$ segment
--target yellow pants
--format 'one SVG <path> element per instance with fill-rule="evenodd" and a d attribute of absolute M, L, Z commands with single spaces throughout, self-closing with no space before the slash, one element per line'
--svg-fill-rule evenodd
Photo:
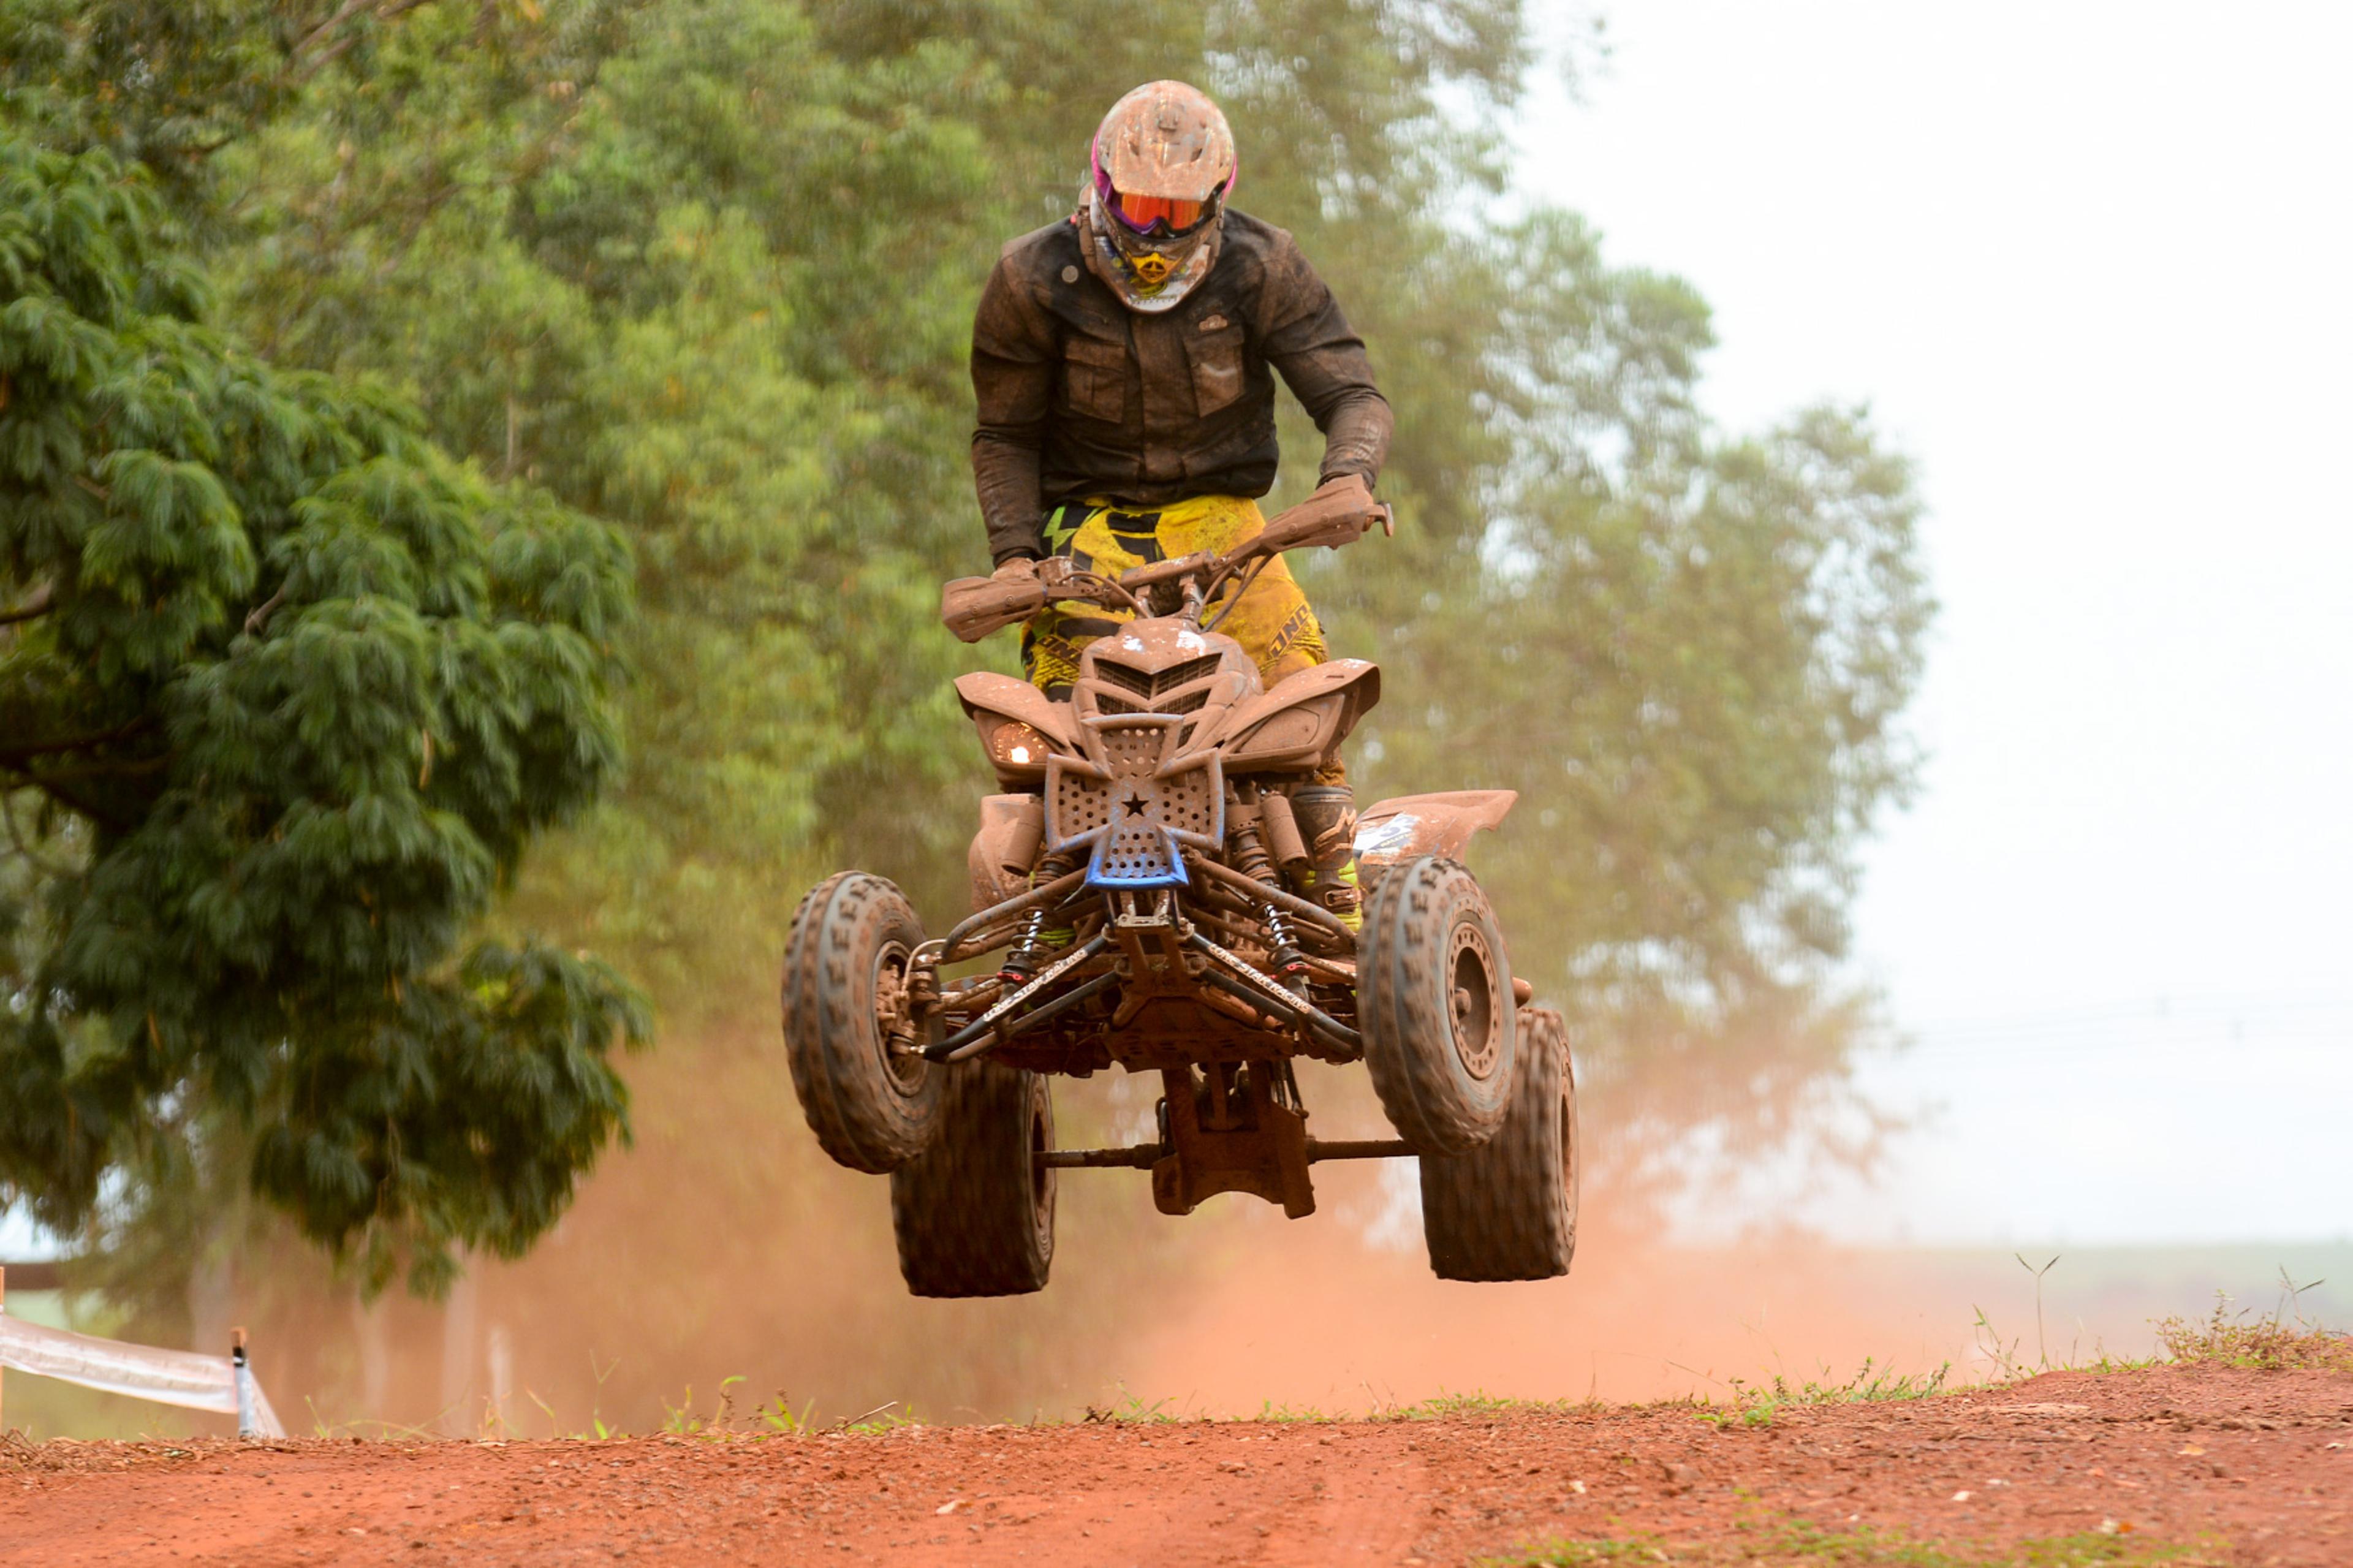
<path fill-rule="evenodd" d="M 1048 549 L 1079 567 L 1113 577 L 1136 567 L 1203 551 L 1227 552 L 1262 531 L 1265 521 L 1254 500 L 1210 494 L 1155 509 L 1122 509 L 1092 500 L 1061 506 L 1048 517 L 1044 532 Z M 1322 626 L 1284 563 L 1279 556 L 1266 565 L 1216 629 L 1235 638 L 1256 662 L 1265 685 L 1326 661 Z M 1080 654 L 1088 644 L 1132 617 L 1132 613 L 1081 603 L 1050 603 L 1029 620 L 1022 636 L 1021 657 L 1028 679 L 1052 698 L 1066 700 L 1078 673 Z"/>

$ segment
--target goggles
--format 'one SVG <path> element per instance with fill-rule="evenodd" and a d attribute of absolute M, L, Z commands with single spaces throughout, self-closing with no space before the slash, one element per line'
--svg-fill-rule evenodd
<path fill-rule="evenodd" d="M 1217 214 L 1220 191 L 1206 201 L 1136 195 L 1113 189 L 1105 191 L 1105 205 L 1125 227 L 1139 235 L 1147 235 L 1159 226 L 1171 237 L 1187 235 Z"/>

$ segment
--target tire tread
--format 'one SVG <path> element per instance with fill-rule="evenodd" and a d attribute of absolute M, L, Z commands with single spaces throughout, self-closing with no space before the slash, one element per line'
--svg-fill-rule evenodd
<path fill-rule="evenodd" d="M 900 889 L 883 879 L 852 870 L 828 879 L 806 896 L 796 910 L 787 937 L 781 987 L 784 1041 L 797 1096 L 820 1145 L 839 1164 L 870 1173 L 886 1173 L 917 1155 L 929 1141 L 939 1099 L 936 1070 L 927 1074 L 924 1088 L 911 1097 L 895 1092 L 871 1049 L 871 975 L 858 962 L 860 943 L 878 936 L 867 928 L 879 921 L 913 946 L 922 941 L 921 927 Z"/>
<path fill-rule="evenodd" d="M 1434 972 L 1445 961 L 1438 947 L 1446 933 L 1432 913 L 1453 892 L 1456 880 L 1468 884 L 1484 910 L 1484 898 L 1466 868 L 1452 860 L 1428 856 L 1397 868 L 1382 878 L 1366 910 L 1359 947 L 1359 1005 L 1367 1068 L 1385 1112 L 1406 1142 L 1426 1153 L 1456 1154 L 1475 1147 L 1494 1131 L 1508 1109 L 1508 1098 L 1488 1109 L 1474 1104 L 1461 1093 L 1450 1072 L 1452 1018 L 1445 1009 L 1446 977 Z M 1488 916 L 1502 986 L 1499 1001 L 1509 1005 L 1509 962 L 1489 910 Z M 1496 1069 L 1508 1075 L 1515 1070 L 1514 1047 Z"/>
<path fill-rule="evenodd" d="M 983 1059 L 959 1065 L 946 1071 L 938 1133 L 928 1151 L 891 1175 L 892 1213 L 901 1269 L 911 1293 L 921 1297 L 958 1298 L 1017 1295 L 1039 1291 L 1048 1281 L 1053 1253 L 1050 1212 L 1041 1237 L 1032 1212 L 1030 1122 L 1033 1097 L 1045 1092 L 1044 1081 L 1036 1074 Z"/>
<path fill-rule="evenodd" d="M 1419 1163 L 1425 1237 L 1433 1273 L 1440 1279 L 1471 1281 L 1535 1280 L 1565 1275 L 1574 1258 L 1577 1221 L 1577 1131 L 1574 1124 L 1574 1072 L 1561 1016 L 1550 1008 L 1522 1010 L 1520 1075 L 1504 1124 L 1487 1143 L 1453 1158 L 1424 1156 Z M 1560 1117 L 1571 1118 L 1566 1140 L 1561 1136 Z M 1567 1149 L 1566 1170 L 1561 1163 L 1564 1141 Z"/>

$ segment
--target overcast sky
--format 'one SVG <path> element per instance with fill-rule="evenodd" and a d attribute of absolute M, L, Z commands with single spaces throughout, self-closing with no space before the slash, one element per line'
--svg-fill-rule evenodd
<path fill-rule="evenodd" d="M 2353 675 L 2353 506 L 2345 472 L 2353 413 L 2351 6 L 2316 4 L 1887 4 L 1883 0 L 1624 0 L 1606 10 L 1612 58 L 1576 102 L 1544 86 L 1523 123 L 1525 185 L 1594 218 L 1614 259 L 1682 273 L 1716 309 L 1708 403 L 1732 426 L 1757 426 L 1812 398 L 1864 401 L 1922 467 L 1928 554 L 1944 609 L 1916 725 L 1932 752 L 1922 799 L 1873 846 L 1859 921 L 1862 963 L 1920 1046 L 1864 1073 L 1871 1091 L 1898 1107 L 1943 1106 L 1936 1129 L 1906 1141 L 1883 1190 L 1825 1195 L 1814 1212 L 1853 1238 L 2099 1241 L 2341 1236 L 2353 1227 L 2353 736 L 2345 686 Z"/>

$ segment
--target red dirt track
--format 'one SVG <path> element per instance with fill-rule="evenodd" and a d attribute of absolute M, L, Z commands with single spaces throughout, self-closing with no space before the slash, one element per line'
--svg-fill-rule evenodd
<path fill-rule="evenodd" d="M 1551 1542 L 1648 1536 L 1672 1546 L 1743 1542 L 1742 1523 L 1796 1520 L 1982 1549 L 2107 1529 L 2194 1547 L 2198 1561 L 2261 1564 L 2353 1564 L 2353 1373 L 2162 1369 L 2110 1374 L 2053 1373 L 2017 1385 L 1896 1403 L 1780 1408 L 1769 1426 L 1713 1428 L 1686 1405 L 1530 1410 L 1440 1420 L 1326 1423 L 1203 1422 L 933 1428 L 763 1440 L 659 1437 L 595 1442 L 52 1444 L 0 1447 L 0 1562 L 13 1563 L 491 1564 L 591 1562 L 1184 1564 L 1458 1563 Z"/>

